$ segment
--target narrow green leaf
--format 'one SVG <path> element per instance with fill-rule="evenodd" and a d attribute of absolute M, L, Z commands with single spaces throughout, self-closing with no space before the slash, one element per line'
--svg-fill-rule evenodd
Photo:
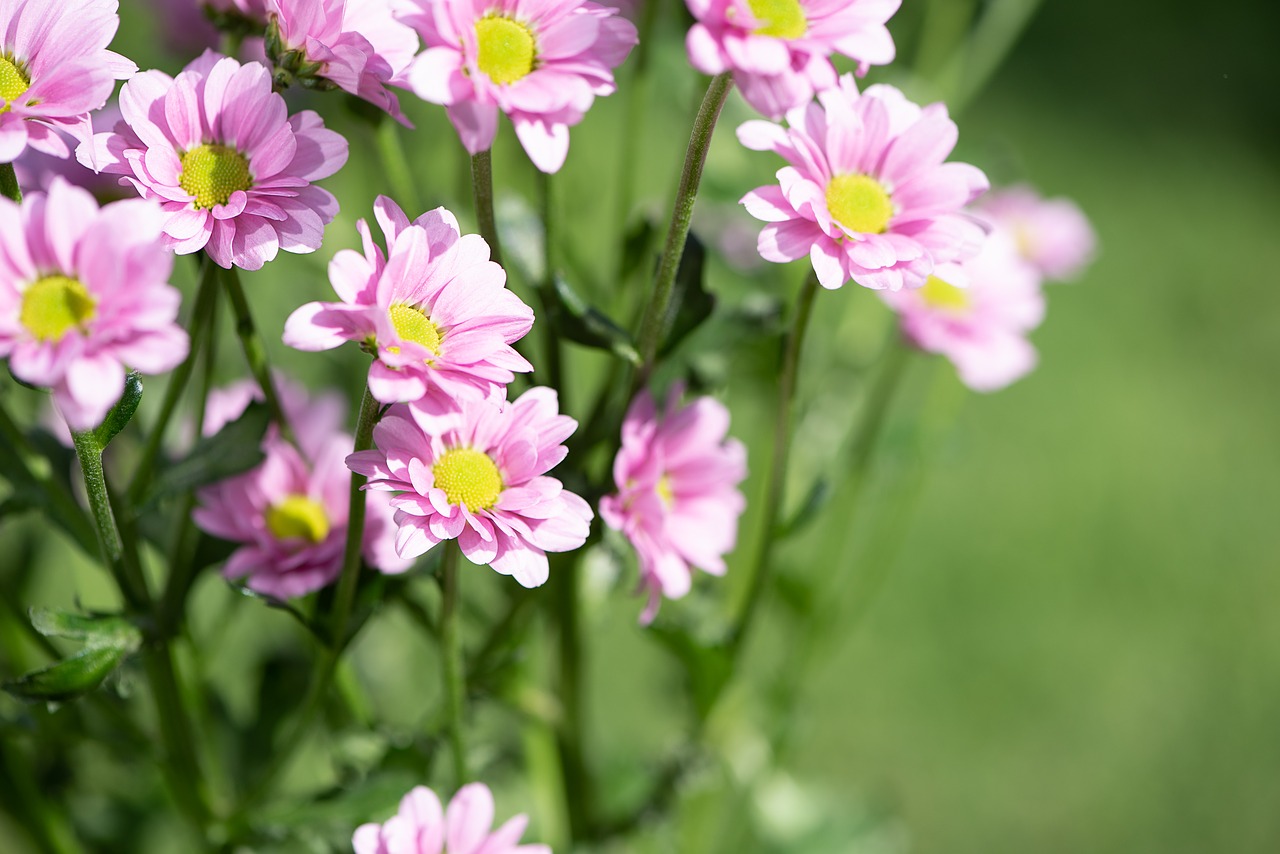
<path fill-rule="evenodd" d="M 820 516 L 832 495 L 832 488 L 830 480 L 824 476 L 813 483 L 802 505 L 791 518 L 779 524 L 775 531 L 775 540 L 781 540 L 790 537 L 798 533 Z"/>
<path fill-rule="evenodd" d="M 4 684 L 4 690 L 21 699 L 33 701 L 58 702 L 73 699 L 97 688 L 106 677 L 118 667 L 127 654 L 126 649 L 110 646 L 88 647 L 67 659 Z"/>
<path fill-rule="evenodd" d="M 705 289 L 705 268 L 706 252 L 704 244 L 691 232 L 688 237 L 676 276 L 674 293 L 672 298 L 673 314 L 667 321 L 667 329 L 659 354 L 666 355 L 676 348 L 687 336 L 703 324 L 713 313 L 716 303 L 715 297 Z"/>
<path fill-rule="evenodd" d="M 124 429 L 133 417 L 142 398 L 143 386 L 139 372 L 133 371 L 127 374 L 123 395 L 107 416 L 103 423 L 92 431 L 93 438 L 99 449 L 105 449 L 112 439 Z"/>
<path fill-rule="evenodd" d="M 639 365 L 641 360 L 629 333 L 602 312 L 587 303 L 561 276 L 557 275 L 553 281 L 555 304 L 551 320 L 559 334 L 568 340 L 591 347 L 608 351 L 633 365 Z"/>
<path fill-rule="evenodd" d="M 264 456 L 259 446 L 270 421 L 269 409 L 265 404 L 255 403 L 249 406 L 239 419 L 227 425 L 215 435 L 201 440 L 184 459 L 171 464 L 157 475 L 141 505 L 146 508 L 165 496 L 181 494 L 244 472 L 261 462 Z"/>

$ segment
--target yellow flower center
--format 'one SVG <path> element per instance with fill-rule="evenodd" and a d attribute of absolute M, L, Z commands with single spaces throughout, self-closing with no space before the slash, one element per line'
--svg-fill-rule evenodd
<path fill-rule="evenodd" d="M 52 275 L 37 280 L 23 291 L 20 312 L 20 322 L 36 338 L 43 341 L 59 341 L 68 330 L 74 327 L 84 333 L 86 325 L 95 315 L 96 300 L 78 280 L 61 275 Z"/>
<path fill-rule="evenodd" d="M 807 30 L 807 23 L 804 12 L 798 0 L 748 0 L 748 5 L 754 17 L 764 25 L 755 30 L 756 34 L 787 39 L 794 39 L 803 36 Z"/>
<path fill-rule="evenodd" d="M 0 98 L 6 103 L 0 109 L 0 114 L 9 111 L 11 104 L 28 90 L 30 82 L 28 75 L 16 64 L 8 58 L 0 57 Z"/>
<path fill-rule="evenodd" d="M 503 483 L 497 466 L 487 454 L 470 448 L 454 448 L 443 454 L 434 465 L 432 470 L 436 487 L 443 489 L 450 505 L 465 505 L 470 512 L 491 508 L 496 503 L 503 488 Z"/>
<path fill-rule="evenodd" d="M 389 318 L 397 334 L 401 339 L 419 344 L 432 352 L 436 356 L 440 355 L 443 334 L 439 328 L 424 312 L 406 303 L 395 303 L 388 310 Z M 387 349 L 397 354 L 401 348 L 392 346 Z"/>
<path fill-rule="evenodd" d="M 322 542 L 327 538 L 331 527 L 324 508 L 320 503 L 304 495 L 290 495 L 280 502 L 270 507 L 265 514 L 265 521 L 270 532 L 277 540 L 304 539 L 314 544 Z"/>
<path fill-rule="evenodd" d="M 659 479 L 655 487 L 655 491 L 663 501 L 668 510 L 674 505 L 674 494 L 671 485 L 669 475 L 664 473 Z"/>
<path fill-rule="evenodd" d="M 209 208 L 226 203 L 235 191 L 246 191 L 252 187 L 253 183 L 247 159 L 233 148 L 217 144 L 204 144 L 185 152 L 181 157 L 182 172 L 179 178 L 179 184 L 183 190 L 195 197 L 195 208 Z"/>
<path fill-rule="evenodd" d="M 866 234 L 884 233 L 893 214 L 892 202 L 888 193 L 880 183 L 869 176 L 860 174 L 845 174 L 834 177 L 827 186 L 825 197 L 829 212 L 838 222 L 849 230 Z"/>
<path fill-rule="evenodd" d="M 964 310 L 970 306 L 970 298 L 965 290 L 950 284 L 935 276 L 930 275 L 919 291 L 921 296 L 928 305 L 934 308 L 946 310 Z"/>
<path fill-rule="evenodd" d="M 477 20 L 475 27 L 478 48 L 477 65 L 495 84 L 508 84 L 520 80 L 533 70 L 536 56 L 536 44 L 532 31 L 525 25 L 505 16 L 489 15 Z"/>

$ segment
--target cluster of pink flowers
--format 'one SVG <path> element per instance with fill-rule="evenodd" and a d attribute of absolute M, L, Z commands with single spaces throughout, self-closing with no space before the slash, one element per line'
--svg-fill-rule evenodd
<path fill-rule="evenodd" d="M 481 783 L 472 783 L 459 788 L 445 810 L 437 795 L 427 787 L 417 786 L 403 797 L 397 814 L 382 824 L 370 823 L 362 825 L 355 831 L 352 842 L 356 854 L 551 854 L 549 846 L 534 844 L 518 845 L 528 823 L 527 815 L 522 814 L 512 817 L 495 830 L 491 829 L 495 814 L 494 799 L 488 787 Z"/>

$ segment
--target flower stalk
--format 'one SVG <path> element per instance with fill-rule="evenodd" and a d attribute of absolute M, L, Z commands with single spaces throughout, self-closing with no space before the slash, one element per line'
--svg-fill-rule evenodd
<path fill-rule="evenodd" d="M 455 787 L 460 788 L 470 780 L 463 726 L 465 680 L 460 630 L 458 560 L 460 552 L 456 546 L 445 544 L 440 569 L 440 581 L 442 592 L 441 639 L 444 662 L 443 671 L 447 710 L 447 729 L 453 761 Z"/>
<path fill-rule="evenodd" d="M 501 265 L 501 252 L 495 214 L 491 156 L 491 150 L 486 149 L 471 156 L 473 201 L 479 232 L 488 244 L 490 249 L 490 259 Z"/>
<path fill-rule="evenodd" d="M 236 331 L 251 372 L 261 388 L 273 420 L 277 425 L 283 438 L 296 446 L 297 441 L 280 401 L 266 353 L 265 346 L 255 324 L 236 267 L 221 271 L 221 276 L 236 319 Z"/>

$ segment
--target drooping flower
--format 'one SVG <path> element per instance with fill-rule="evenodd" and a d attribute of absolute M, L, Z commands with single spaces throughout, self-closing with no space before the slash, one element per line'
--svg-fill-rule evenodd
<path fill-rule="evenodd" d="M 470 0 L 410 0 L 418 9 L 401 17 L 420 33 L 426 48 L 409 70 L 409 81 L 416 95 L 430 102 L 445 105 L 466 149 L 473 154 L 486 150 L 493 144 L 499 112 L 507 113 L 528 156 L 541 171 L 554 174 L 563 165 L 569 146 L 569 127 L 580 122 L 596 96 L 610 95 L 616 88 L 612 70 L 623 62 L 637 40 L 636 27 L 613 9 L 585 0 L 495 0 L 481 4 Z"/>
<path fill-rule="evenodd" d="M 162 215 L 156 203 L 137 199 L 114 202 L 100 209 L 89 192 L 56 177 L 47 194 L 33 192 L 20 205 L 0 198 L 0 358 L 8 357 L 11 372 L 24 382 L 52 389 L 54 401 L 73 430 L 82 431 L 98 425 L 122 395 L 128 367 L 149 375 L 166 372 L 185 359 L 189 337 L 176 321 L 181 296 L 168 282 L 173 259 L 161 240 Z"/>
<path fill-rule="evenodd" d="M 895 46 L 885 24 L 897 12 L 900 0 L 685 0 L 697 22 L 688 32 L 687 49 L 692 65 L 704 73 L 713 75 L 730 71 L 748 104 L 773 120 L 811 100 L 816 93 L 836 85 L 837 74 L 829 58 L 835 52 L 858 61 L 860 75 L 871 65 L 885 65 L 895 58 Z"/>
<path fill-rule="evenodd" d="M 1051 280 L 1066 281 L 1077 278 L 1092 260 L 1096 250 L 1097 239 L 1088 219 L 1074 202 L 1066 198 L 1044 199 L 1033 187 L 1022 185 L 1000 189 L 984 197 L 977 211 L 979 215 L 1012 235 L 1022 256 L 1037 268 L 1042 275 Z"/>
<path fill-rule="evenodd" d="M 305 111 L 289 116 L 283 98 L 271 90 L 271 72 L 259 63 L 245 63 L 207 51 L 175 78 L 155 70 L 136 75 L 121 90 L 120 105 L 124 118 L 112 132 L 100 133 L 77 150 L 78 159 L 95 169 L 117 174 L 145 198 L 158 199 L 166 213 L 165 230 L 171 249 L 181 255 L 204 249 L 219 266 L 257 270 L 281 251 L 310 253 L 320 246 L 325 225 L 338 213 L 334 195 L 310 183 L 333 174 L 347 161 L 347 140 L 326 128 L 316 112 Z"/>
<path fill-rule="evenodd" d="M 988 188 L 984 173 L 967 163 L 943 162 L 954 146 L 959 132 L 941 102 L 920 108 L 891 86 L 875 85 L 859 95 L 851 75 L 844 76 L 839 87 L 820 93 L 819 100 L 788 113 L 788 127 L 757 120 L 740 126 L 737 137 L 749 149 L 774 151 L 789 162 L 776 173 L 780 184 L 757 188 L 741 200 L 751 215 L 768 223 L 759 236 L 758 251 L 768 262 L 783 263 L 809 255 L 820 284 L 832 290 L 850 279 L 866 288 L 894 290 L 922 286 L 935 265 L 970 258 L 980 247 L 985 229 L 961 209 Z"/>
<path fill-rule="evenodd" d="M 413 30 L 393 16 L 392 0 L 266 0 L 271 24 L 267 39 L 268 49 L 277 68 L 303 80 L 322 79 L 379 107 L 406 124 L 396 96 L 388 90 L 387 85 L 407 85 L 402 76 L 418 51 L 418 39 Z"/>
<path fill-rule="evenodd" d="M 954 364 L 963 383 L 976 391 L 988 392 L 1000 389 L 1033 370 L 1038 355 L 1025 336 L 1043 320 L 1045 305 L 1038 272 L 1020 257 L 1011 236 L 998 230 L 989 235 L 979 255 L 960 264 L 940 265 L 920 289 L 881 292 L 881 297 L 900 315 L 903 334 L 910 343 L 924 351 L 943 354 Z M 953 281 L 968 283 L 958 288 Z"/>
<path fill-rule="evenodd" d="M 413 404 L 393 406 L 374 429 L 375 450 L 355 453 L 347 459 L 351 469 L 370 478 L 368 489 L 393 491 L 398 553 L 405 558 L 420 556 L 442 540 L 455 539 L 468 560 L 514 577 L 524 587 L 540 586 L 548 577 L 547 553 L 578 549 L 586 540 L 593 512 L 582 498 L 564 489 L 560 481 L 545 474 L 568 453 L 562 442 L 576 429 L 577 421 L 559 414 L 556 391 L 536 386 L 511 403 L 487 399 L 462 402 L 456 411 L 442 416 Z"/>
<path fill-rule="evenodd" d="M 491 830 L 495 812 L 494 800 L 488 787 L 481 783 L 470 783 L 458 790 L 445 810 L 432 790 L 418 785 L 401 799 L 399 812 L 383 824 L 369 823 L 360 826 L 353 835 L 354 854 L 552 854 L 549 846 L 538 844 L 518 845 L 528 822 L 527 815 L 521 814 L 508 820 L 496 830 Z"/>
<path fill-rule="evenodd" d="M 134 63 L 107 48 L 119 25 L 116 0 L 10 0 L 0 5 L 0 164 L 14 161 L 28 145 L 53 156 L 66 158 L 71 151 L 56 131 L 64 131 L 81 140 L 89 133 L 89 113 L 104 106 L 113 91 L 116 80 L 125 79 L 138 70 Z"/>
<path fill-rule="evenodd" d="M 410 223 L 403 211 L 388 197 L 378 197 L 373 208 L 388 245 L 386 256 L 373 240 L 365 220 L 356 223 L 363 241 L 363 255 L 353 250 L 338 251 L 329 267 L 331 283 L 343 302 L 312 302 L 297 309 L 286 323 L 284 341 L 292 347 L 305 350 L 331 349 L 346 341 L 359 342 L 378 354 L 368 376 L 371 393 L 382 402 L 409 402 L 431 397 L 436 408 L 448 408 L 454 398 L 500 395 L 515 373 L 531 371 L 533 367 L 509 345 L 527 334 L 533 323 L 533 311 L 505 286 L 505 271 L 489 259 L 489 247 L 480 235 L 460 235 L 456 218 L 443 207 L 429 211 Z"/>
<path fill-rule="evenodd" d="M 683 389 L 676 385 L 669 394 L 663 414 L 658 411 L 654 399 L 646 390 L 632 402 L 622 426 L 622 444 L 614 461 L 613 474 L 618 493 L 601 499 L 600 516 L 611 528 L 624 532 L 638 554 L 642 588 L 648 590 L 650 600 L 640 620 L 647 625 L 657 613 L 662 597 L 681 598 L 691 589 L 693 566 L 719 576 L 727 570 L 723 558 L 736 544 L 738 519 L 746 502 L 737 487 L 746 475 L 746 446 L 728 437 L 729 411 L 714 398 L 700 397 L 683 406 L 679 403 Z"/>

